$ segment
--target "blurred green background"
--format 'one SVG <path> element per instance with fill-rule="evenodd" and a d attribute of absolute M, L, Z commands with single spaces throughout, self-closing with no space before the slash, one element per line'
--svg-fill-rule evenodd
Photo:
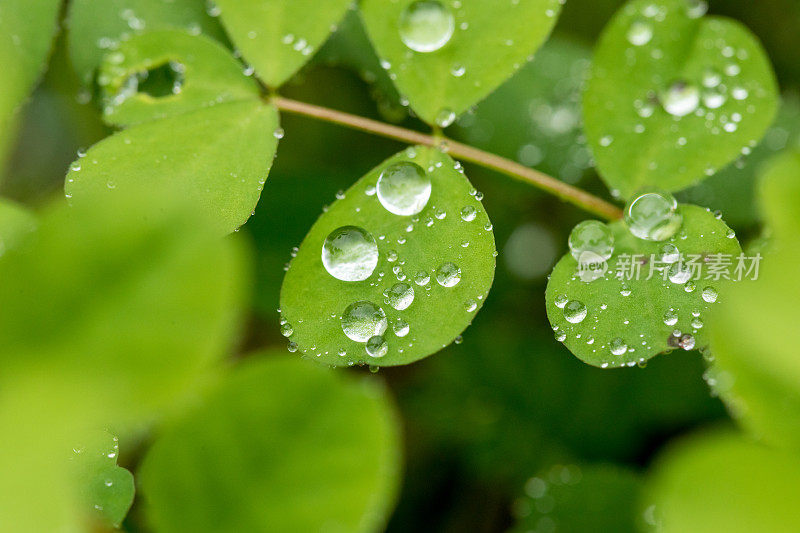
<path fill-rule="evenodd" d="M 558 478 L 577 468 L 589 481 L 596 464 L 614 464 L 621 492 L 667 440 L 709 422 L 729 420 L 724 408 L 702 379 L 704 366 L 699 353 L 674 353 L 654 359 L 644 368 L 603 371 L 581 363 L 553 339 L 545 313 L 543 298 L 546 277 L 557 258 L 566 251 L 567 232 L 586 215 L 531 188 L 485 170 L 467 166 L 467 174 L 484 196 L 500 252 L 495 284 L 484 307 L 461 342 L 417 364 L 379 371 L 392 389 L 401 413 L 405 433 L 406 469 L 400 501 L 388 531 L 506 531 L 516 519 L 543 511 L 521 496 L 535 497 L 537 476 Z M 618 0 L 568 0 L 554 36 L 527 67 L 447 131 L 451 136 L 515 159 L 601 195 L 609 195 L 591 168 L 591 156 L 581 135 L 580 87 L 596 36 L 622 2 Z M 285 135 L 255 214 L 242 230 L 253 243 L 256 276 L 246 336 L 240 351 L 282 345 L 276 308 L 281 281 L 291 248 L 298 245 L 326 203 L 375 165 L 402 148 L 397 143 L 294 116 L 282 118 Z M 796 0 L 710 0 L 710 12 L 740 19 L 760 37 L 773 61 L 785 100 L 779 119 L 754 154 L 683 194 L 680 199 L 719 209 L 744 242 L 760 233 L 760 224 L 752 189 L 757 168 L 769 155 L 798 142 L 800 130 L 800 62 L 800 3 Z M 77 152 L 109 134 L 69 64 L 62 34 L 56 45 L 47 75 L 19 118 L 17 140 L 5 158 L 1 194 L 35 207 L 62 192 L 64 173 Z M 423 127 L 402 107 L 366 41 L 353 11 L 317 57 L 284 89 L 287 96 L 417 128 Z"/>

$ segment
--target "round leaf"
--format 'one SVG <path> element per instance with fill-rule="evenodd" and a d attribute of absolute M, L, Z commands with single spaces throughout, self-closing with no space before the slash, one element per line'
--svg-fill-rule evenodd
<path fill-rule="evenodd" d="M 236 100 L 256 100 L 259 96 L 258 84 L 244 74 L 240 63 L 232 57 L 229 51 L 213 40 L 202 36 L 193 36 L 181 31 L 165 30 L 144 33 L 121 43 L 116 50 L 108 54 L 102 66 L 98 80 L 104 95 L 104 119 L 108 124 L 127 125 L 175 115 Z M 167 94 L 154 96 L 143 90 L 143 84 L 150 78 L 154 78 L 158 69 L 166 70 L 169 75 L 165 81 Z"/>
<path fill-rule="evenodd" d="M 591 75 L 584 96 L 584 116 L 587 135 L 594 152 L 598 168 L 608 186 L 626 198 L 647 186 L 675 191 L 696 183 L 724 167 L 759 142 L 775 116 L 778 104 L 777 86 L 770 63 L 756 38 L 740 23 L 721 17 L 699 17 L 698 7 L 703 3 L 685 0 L 634 0 L 621 9 L 605 30 L 596 49 Z"/>
<path fill-rule="evenodd" d="M 717 253 L 728 257 L 733 263 L 730 271 L 732 275 L 741 249 L 727 226 L 706 209 L 685 204 L 677 209 L 683 218 L 682 228 L 670 239 L 663 242 L 644 241 L 633 236 L 622 220 L 609 224 L 615 239 L 614 255 L 609 259 L 607 272 L 597 279 L 585 282 L 580 274 L 577 261 L 569 253 L 556 264 L 547 286 L 546 297 L 547 314 L 553 328 L 569 350 L 586 363 L 604 368 L 635 365 L 678 346 L 675 331 L 693 336 L 697 348 L 707 345 L 706 330 L 701 322 L 707 320 L 709 310 L 725 298 L 721 294 L 729 281 L 705 279 L 709 272 L 707 264 Z M 691 271 L 689 264 L 693 257 L 703 265 L 690 282 L 695 289 L 688 293 L 686 282 L 677 283 L 663 276 L 674 265 L 683 264 L 685 269 Z M 575 324 L 567 320 L 574 303 L 585 305 L 585 317 Z M 664 245 L 673 245 L 682 256 L 681 261 L 670 263 L 664 259 Z M 716 302 L 705 301 L 703 294 L 708 287 L 717 293 Z"/>
<path fill-rule="evenodd" d="M 66 180 L 66 194 L 75 206 L 101 198 L 119 196 L 142 187 L 158 190 L 177 190 L 191 200 L 197 209 L 216 219 L 221 231 L 230 232 L 245 223 L 255 208 L 271 165 L 277 144 L 274 132 L 278 126 L 278 115 L 274 107 L 255 101 L 228 103 L 142 124 L 115 134 L 94 145 L 84 157 L 73 163 Z"/>
<path fill-rule="evenodd" d="M 305 238 L 284 279 L 281 294 L 282 316 L 292 330 L 290 339 L 303 355 L 331 365 L 348 365 L 363 363 L 384 366 L 407 364 L 434 353 L 450 343 L 468 326 L 485 299 L 493 280 L 495 261 L 494 239 L 488 217 L 460 166 L 444 153 L 427 147 L 413 147 L 392 157 L 371 171 L 357 182 L 318 219 Z M 323 244 L 331 233 L 343 226 L 358 226 L 374 237 L 379 254 L 376 267 L 369 277 L 361 281 L 343 281 L 330 274 L 323 265 L 321 255 Z M 412 216 L 396 215 L 384 208 L 374 191 L 380 174 L 388 167 L 399 162 L 411 162 L 423 168 L 431 182 L 430 198 L 422 211 Z M 352 340 L 344 334 L 342 318 L 349 306 L 363 300 L 383 309 L 388 322 L 384 337 L 388 344 L 388 352 L 380 358 L 368 356 L 364 343 Z M 384 293 L 398 283 L 404 283 L 414 291 L 413 302 L 404 310 L 397 310 L 387 303 Z M 436 279 L 447 271 L 447 262 L 460 268 L 460 280 L 454 286 L 443 286 Z M 400 320 L 410 328 L 407 334 L 398 337 L 393 331 Z"/>
<path fill-rule="evenodd" d="M 800 530 L 800 511 L 796 503 L 797 481 L 800 476 L 800 460 L 795 456 L 753 443 L 730 431 L 719 431 L 693 436 L 673 445 L 658 459 L 645 488 L 643 516 L 657 531 L 665 533 L 683 533 L 689 531 L 700 533 L 749 533 L 755 531 L 789 532 Z"/>
<path fill-rule="evenodd" d="M 424 52 L 414 51 L 405 44 L 400 32 L 405 12 L 416 0 L 363 0 L 360 7 L 367 31 L 379 55 L 384 61 L 400 93 L 405 96 L 416 113 L 428 123 L 447 123 L 448 117 L 460 114 L 484 98 L 520 68 L 546 39 L 555 23 L 563 2 L 558 0 L 491 0 L 432 1 L 427 4 L 439 4 L 453 21 L 453 33 L 444 45 L 434 51 Z"/>
<path fill-rule="evenodd" d="M 400 462 L 399 426 L 385 389 L 371 379 L 356 380 L 293 358 L 278 357 L 246 362 L 191 411 L 161 432 L 145 458 L 138 474 L 150 521 L 156 533 L 181 532 L 259 531 L 284 532 L 311 531 L 352 532 L 376 532 L 382 530 L 397 493 Z"/>
<path fill-rule="evenodd" d="M 352 0 L 215 0 L 221 11 L 221 20 L 232 40 L 246 61 L 253 66 L 258 77 L 271 87 L 280 86 L 307 62 L 315 51 L 319 49 L 336 25 L 341 20 Z"/>
<path fill-rule="evenodd" d="M 119 45 L 119 43 L 144 30 L 156 30 L 172 28 L 186 30 L 193 34 L 203 33 L 221 41 L 225 40 L 224 34 L 217 21 L 206 12 L 207 2 L 194 0 L 91 0 L 71 0 L 68 23 L 69 29 L 68 44 L 73 65 L 84 84 L 91 84 L 95 71 L 100 65 L 105 54 Z"/>

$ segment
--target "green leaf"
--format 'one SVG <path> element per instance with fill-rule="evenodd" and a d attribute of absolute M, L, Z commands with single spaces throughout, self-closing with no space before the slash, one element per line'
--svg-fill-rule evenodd
<path fill-rule="evenodd" d="M 270 87 L 279 87 L 312 58 L 312 53 L 319 49 L 345 13 L 352 0 L 216 0 L 221 12 L 221 20 L 232 40 L 246 61 L 253 66 L 258 77 Z"/>
<path fill-rule="evenodd" d="M 755 531 L 797 531 L 800 527 L 800 511 L 796 503 L 797 481 L 800 476 L 800 461 L 797 456 L 758 445 L 729 430 L 718 430 L 688 437 L 673 445 L 658 459 L 645 487 L 644 516 L 657 531 L 665 533 L 683 533 L 689 531 L 696 533 L 749 533 Z"/>
<path fill-rule="evenodd" d="M 520 68 L 543 43 L 554 25 L 563 3 L 558 0 L 529 0 L 509 1 L 502 7 L 495 0 L 425 1 L 363 0 L 360 7 L 365 26 L 379 56 L 389 65 L 388 69 L 402 95 L 407 98 L 413 110 L 426 122 L 444 125 L 488 95 Z M 449 30 L 452 36 L 439 48 L 429 52 L 414 51 L 406 42 L 419 49 L 412 35 L 415 24 L 404 23 L 409 10 L 422 7 L 435 20 L 439 29 L 429 33 L 425 43 L 441 43 Z M 416 27 L 423 33 L 426 29 L 419 23 Z M 401 37 L 401 27 L 410 30 Z"/>
<path fill-rule="evenodd" d="M 36 218 L 30 211 L 12 201 L 4 198 L 0 198 L 0 257 L 7 250 L 12 248 L 28 234 L 34 231 L 36 227 Z"/>
<path fill-rule="evenodd" d="M 259 99 L 258 84 L 243 73 L 241 64 L 221 45 L 207 37 L 190 35 L 180 31 L 165 30 L 144 33 L 121 43 L 115 51 L 108 54 L 101 68 L 98 80 L 104 95 L 104 120 L 110 124 L 127 125 L 175 115 L 232 101 Z M 155 95 L 147 92 L 147 84 L 153 84 Z M 160 72 L 164 80 L 157 79 Z"/>
<path fill-rule="evenodd" d="M 247 361 L 182 418 L 162 430 L 138 472 L 150 522 L 157 533 L 178 532 L 260 531 L 285 532 L 308 531 L 382 531 L 399 488 L 400 448 L 398 422 L 385 389 L 372 379 L 350 377 L 282 355 Z"/>
<path fill-rule="evenodd" d="M 78 443 L 72 450 L 73 475 L 89 511 L 94 514 L 103 522 L 118 528 L 133 502 L 135 489 L 133 476 L 130 471 L 118 466 L 119 444 L 117 437 L 106 431 L 86 434 L 82 442 Z"/>
<path fill-rule="evenodd" d="M 726 402 L 736 418 L 757 436 L 769 442 L 800 450 L 800 365 L 796 356 L 798 311 L 793 297 L 800 289 L 797 271 L 800 254 L 797 236 L 800 231 L 800 189 L 797 178 L 800 174 L 800 152 L 794 151 L 776 159 L 768 168 L 761 185 L 761 203 L 772 232 L 772 239 L 760 269 L 758 280 L 740 284 L 731 291 L 726 305 L 715 312 L 711 330 L 711 337 L 714 361 L 708 377 L 709 382 Z"/>
<path fill-rule="evenodd" d="M 732 276 L 741 248 L 727 226 L 707 210 L 696 206 L 684 205 L 677 210 L 683 217 L 683 226 L 673 237 L 663 242 L 646 241 L 634 237 L 622 220 L 609 224 L 615 239 L 614 255 L 608 260 L 608 269 L 602 277 L 588 282 L 580 278 L 577 261 L 568 253 L 556 265 L 547 286 L 546 297 L 547 315 L 557 335 L 571 352 L 588 364 L 605 367 L 631 366 L 678 347 L 675 331 L 694 337 L 690 347 L 704 347 L 708 342 L 703 322 L 707 320 L 709 310 L 724 300 L 723 292 L 729 281 L 706 279 L 710 272 L 706 264 L 717 254 L 727 255 L 732 263 L 729 271 Z M 681 266 L 684 271 L 692 272 L 692 280 L 676 284 L 663 274 Z M 576 323 L 566 320 L 574 303 L 585 306 L 585 318 Z M 669 245 L 675 247 L 682 256 L 677 262 L 668 263 L 671 259 L 663 248 Z M 703 294 L 708 287 L 716 292 L 716 302 L 706 301 Z M 688 264 L 696 256 L 703 268 L 694 273 Z M 641 267 L 638 276 L 630 266 L 635 260 Z"/>
<path fill-rule="evenodd" d="M 493 281 L 496 254 L 490 222 L 480 202 L 480 197 L 463 174 L 460 165 L 438 150 L 422 146 L 410 148 L 385 161 L 358 181 L 318 219 L 305 238 L 284 279 L 281 291 L 281 306 L 285 332 L 292 330 L 290 339 L 303 355 L 331 365 L 350 365 L 362 363 L 384 366 L 408 364 L 432 354 L 449 344 L 467 327 L 482 304 Z M 328 272 L 321 259 L 323 244 L 332 232 L 346 226 L 354 226 L 367 232 L 377 245 L 374 269 L 368 278 L 357 281 L 341 281 Z M 386 169 L 400 162 L 418 165 L 431 181 L 430 197 L 422 211 L 412 216 L 395 215 L 384 208 L 375 191 L 379 176 Z M 343 319 L 349 307 L 358 302 L 369 302 L 387 316 L 383 328 L 380 319 L 373 332 L 382 334 L 388 345 L 388 353 L 379 357 L 368 356 L 364 342 L 353 341 L 343 332 Z M 398 285 L 413 292 L 413 302 L 402 311 L 390 304 L 384 292 Z M 460 281 L 448 288 L 437 281 L 447 273 L 448 262 L 460 269 Z M 411 328 L 403 333 L 402 323 Z"/>
<path fill-rule="evenodd" d="M 703 3 L 684 0 L 634 0 L 621 9 L 605 30 L 596 49 L 591 75 L 584 96 L 584 114 L 587 136 L 594 152 L 598 168 L 607 185 L 626 199 L 645 186 L 675 191 L 697 183 L 725 166 L 758 143 L 774 118 L 778 105 L 777 85 L 768 59 L 756 38 L 740 23 L 722 17 L 699 17 Z"/>
<path fill-rule="evenodd" d="M 518 522 L 509 532 L 524 533 L 543 530 L 573 532 L 603 531 L 621 533 L 638 531 L 635 511 L 641 483 L 640 476 L 633 471 L 612 465 L 591 465 L 583 467 L 570 465 L 566 466 L 555 466 L 547 473 L 529 479 L 525 485 L 525 497 L 517 501 L 514 505 Z"/>
<path fill-rule="evenodd" d="M 1 258 L 0 275 L 0 289 L 0 364 L 4 370 L 0 390 L 28 375 L 62 393 L 61 399 L 72 415 L 102 423 L 112 420 L 119 425 L 144 421 L 197 386 L 232 343 L 239 314 L 245 277 L 242 250 L 237 240 L 220 240 L 215 226 L 188 199 L 166 195 L 164 191 L 131 191 L 128 195 L 108 196 L 73 207 L 55 205 L 42 214 L 39 229 Z M 63 412 L 66 407 L 49 404 L 49 412 Z M 43 381 L 42 374 L 56 376 Z"/>
<path fill-rule="evenodd" d="M 217 21 L 206 13 L 207 2 L 195 0 L 80 0 L 71 0 L 68 21 L 70 55 L 74 66 L 84 84 L 90 84 L 106 53 L 118 47 L 120 43 L 145 30 L 157 30 L 173 28 L 186 30 L 193 34 L 203 33 L 220 41 L 225 42 L 225 36 Z"/>
<path fill-rule="evenodd" d="M 65 191 L 74 205 L 82 205 L 100 198 L 119 197 L 141 187 L 159 190 L 178 191 L 192 201 L 197 210 L 215 218 L 220 231 L 230 232 L 245 223 L 255 208 L 271 165 L 277 144 L 274 132 L 278 126 L 278 113 L 272 106 L 255 101 L 242 101 L 223 104 L 155 121 L 148 122 L 112 135 L 92 147 L 85 156 L 74 163 L 67 175 Z"/>
<path fill-rule="evenodd" d="M 52 41 L 57 29 L 57 18 L 61 4 L 61 0 L 38 0 L 33 3 L 26 0 L 4 0 L 0 7 L 0 64 L 5 67 L 0 88 L 0 133 L 0 152 L 4 152 L 5 144 L 12 136 L 7 132 L 13 128 L 12 118 L 29 93 L 44 69 L 47 57 L 50 51 Z"/>

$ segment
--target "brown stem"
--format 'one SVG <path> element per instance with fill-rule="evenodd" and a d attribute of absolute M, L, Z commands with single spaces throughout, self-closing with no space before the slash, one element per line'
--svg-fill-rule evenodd
<path fill-rule="evenodd" d="M 457 158 L 474 163 L 529 183 L 574 205 L 608 220 L 621 219 L 622 213 L 618 207 L 581 189 L 571 186 L 548 175 L 492 153 L 455 141 L 438 137 L 363 117 L 275 95 L 269 99 L 279 110 L 310 117 L 411 144 L 441 147 Z"/>

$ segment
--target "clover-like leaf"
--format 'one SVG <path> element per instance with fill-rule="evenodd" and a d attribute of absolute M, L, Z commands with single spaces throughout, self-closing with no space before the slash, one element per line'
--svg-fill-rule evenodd
<path fill-rule="evenodd" d="M 372 379 L 351 377 L 292 358 L 275 354 L 244 363 L 188 413 L 161 431 L 137 474 L 151 525 L 157 533 L 181 532 L 256 531 L 286 532 L 309 531 L 348 531 L 377 532 L 384 527 L 399 488 L 400 448 L 398 422 L 385 388 Z"/>
<path fill-rule="evenodd" d="M 99 431 L 84 435 L 84 440 L 73 447 L 72 463 L 74 480 L 85 503 L 89 513 L 96 515 L 99 520 L 114 527 L 119 527 L 133 502 L 135 489 L 133 475 L 127 469 L 117 466 L 119 451 L 119 439 L 107 431 Z"/>
<path fill-rule="evenodd" d="M 426 122 L 446 126 L 457 116 L 488 95 L 520 68 L 545 40 L 555 23 L 563 2 L 558 0 L 400 0 L 363 0 L 360 7 L 368 34 L 401 94 L 407 98 L 412 109 Z"/>
<path fill-rule="evenodd" d="M 121 43 L 117 49 L 110 53 L 102 65 L 98 79 L 104 98 L 104 121 L 116 125 L 127 125 L 175 115 L 232 101 L 257 99 L 260 95 L 257 83 L 243 74 L 242 66 L 222 45 L 204 36 L 192 36 L 182 31 L 163 30 L 144 33 Z"/>
<path fill-rule="evenodd" d="M 777 84 L 770 63 L 757 39 L 740 23 L 726 18 L 703 16 L 705 3 L 688 0 L 634 0 L 621 9 L 605 30 L 596 49 L 591 75 L 584 96 L 584 116 L 587 135 L 601 174 L 607 185 L 626 199 L 645 186 L 675 191 L 696 183 L 725 166 L 758 143 L 774 118 L 778 104 Z"/>
<path fill-rule="evenodd" d="M 111 95 L 104 114 L 114 123 L 143 122 L 99 142 L 71 166 L 66 180 L 65 193 L 75 205 L 96 194 L 119 195 L 135 187 L 178 189 L 195 202 L 196 208 L 212 215 L 217 219 L 221 231 L 230 232 L 245 223 L 255 208 L 277 148 L 278 114 L 274 107 L 259 100 L 255 84 L 236 66 L 236 62 L 221 47 L 201 36 L 191 36 L 173 30 L 145 34 L 134 38 L 106 58 L 103 83 Z M 170 65 L 173 60 L 184 66 L 176 68 L 187 91 L 159 96 L 150 95 L 136 80 L 137 73 L 161 65 Z"/>
<path fill-rule="evenodd" d="M 570 253 L 565 256 L 556 264 L 547 286 L 546 303 L 548 317 L 557 337 L 574 354 L 586 363 L 604 368 L 626 366 L 644 362 L 656 355 L 680 347 L 687 349 L 706 346 L 708 342 L 704 324 L 710 309 L 724 299 L 723 291 L 730 281 L 720 276 L 733 277 L 741 250 L 731 230 L 708 210 L 693 205 L 683 205 L 677 209 L 683 220 L 682 229 L 665 242 L 645 241 L 634 236 L 622 220 L 609 224 L 615 241 L 613 256 L 606 262 L 607 271 L 583 271 Z M 718 265 L 717 275 L 711 264 Z"/>
<path fill-rule="evenodd" d="M 525 496 L 515 503 L 514 509 L 518 520 L 510 533 L 522 533 L 550 528 L 555 531 L 581 532 L 586 531 L 603 531 L 619 533 L 637 533 L 637 506 L 642 477 L 634 471 L 616 466 L 599 464 L 583 466 L 573 465 L 551 467 L 549 472 L 530 478 L 525 485 Z"/>
<path fill-rule="evenodd" d="M 346 12 L 352 0 L 216 0 L 216 5 L 221 9 L 220 18 L 233 42 L 242 53 L 243 57 L 255 70 L 256 75 L 270 87 L 279 87 L 302 67 L 321 46 Z"/>
<path fill-rule="evenodd" d="M 170 29 L 181 29 L 194 34 L 202 33 L 221 41 L 225 41 L 225 35 L 219 24 L 207 11 L 207 2 L 195 0 L 74 0 L 70 2 L 68 23 L 69 33 L 68 42 L 71 60 L 83 84 L 90 84 L 106 53 L 118 47 L 120 43 L 143 31 Z"/>
<path fill-rule="evenodd" d="M 0 64 L 5 68 L 0 85 L 0 157 L 5 149 L 5 145 L 14 130 L 9 121 L 26 97 L 44 69 L 45 64 L 57 26 L 57 18 L 61 4 L 61 0 L 39 0 L 33 3 L 26 0 L 4 0 L 0 6 Z"/>
<path fill-rule="evenodd" d="M 4 254 L 0 263 L 0 318 L 0 357 L 5 389 L 10 381 L 25 383 L 27 379 L 60 392 L 59 400 L 70 407 L 69 414 L 79 420 L 95 416 L 104 421 L 113 420 L 115 424 L 140 423 L 193 389 L 227 350 L 235 333 L 245 282 L 242 248 L 236 239 L 221 240 L 212 221 L 183 196 L 169 196 L 164 189 L 145 193 L 140 190 L 68 207 L 63 202 L 44 211 L 37 230 Z M 54 379 L 43 380 L 41 368 L 48 368 Z"/>
<path fill-rule="evenodd" d="M 649 474 L 642 499 L 643 515 L 653 530 L 665 533 L 682 533 L 688 531 L 699 533 L 748 533 L 754 531 L 795 531 L 800 529 L 800 510 L 796 504 L 797 481 L 800 476 L 800 461 L 796 455 L 760 445 L 730 430 L 719 429 L 691 436 L 671 445 L 656 461 L 653 472 Z"/>
<path fill-rule="evenodd" d="M 382 366 L 407 364 L 425 357 L 448 345 L 467 327 L 482 304 L 493 281 L 496 254 L 491 224 L 476 192 L 461 171 L 461 166 L 439 150 L 426 147 L 413 147 L 390 158 L 359 180 L 318 219 L 304 240 L 285 277 L 280 295 L 284 333 L 304 356 L 337 366 L 364 363 Z"/>
<path fill-rule="evenodd" d="M 757 436 L 771 443 L 800 450 L 800 368 L 794 347 L 798 338 L 797 323 L 800 316 L 793 296 L 800 293 L 797 265 L 800 260 L 800 246 L 796 240 L 800 228 L 800 152 L 794 151 L 777 158 L 768 168 L 761 185 L 761 205 L 773 235 L 756 280 L 738 285 L 729 292 L 726 305 L 715 311 L 710 334 L 714 359 L 707 380 L 725 401 L 736 418 Z"/>

